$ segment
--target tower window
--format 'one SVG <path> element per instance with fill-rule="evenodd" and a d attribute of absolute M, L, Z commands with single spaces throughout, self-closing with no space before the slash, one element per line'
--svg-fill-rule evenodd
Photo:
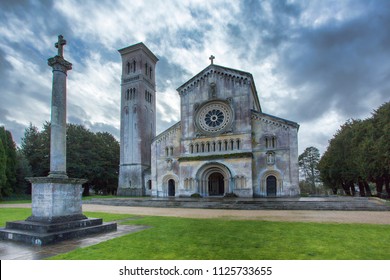
<path fill-rule="evenodd" d="M 131 73 L 130 72 L 130 62 L 127 62 L 127 74 Z"/>
<path fill-rule="evenodd" d="M 136 70 L 136 62 L 137 61 L 133 60 L 133 71 L 135 74 Z"/>

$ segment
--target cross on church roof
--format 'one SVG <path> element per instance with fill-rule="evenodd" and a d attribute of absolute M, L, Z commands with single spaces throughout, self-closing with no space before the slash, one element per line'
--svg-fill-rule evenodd
<path fill-rule="evenodd" d="M 212 54 L 209 58 L 211 62 L 212 65 L 213 63 L 213 61 L 215 58 Z"/>
<path fill-rule="evenodd" d="M 58 48 L 58 56 L 64 57 L 63 56 L 63 47 L 66 43 L 66 40 L 64 40 L 62 35 L 59 35 L 58 38 L 58 42 L 55 43 L 55 47 Z"/>

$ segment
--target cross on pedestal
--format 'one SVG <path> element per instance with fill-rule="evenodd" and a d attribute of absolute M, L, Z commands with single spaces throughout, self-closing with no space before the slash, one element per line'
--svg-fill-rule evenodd
<path fill-rule="evenodd" d="M 213 63 L 213 61 L 215 58 L 212 54 L 209 58 L 211 62 L 212 65 Z"/>
<path fill-rule="evenodd" d="M 64 40 L 62 35 L 59 35 L 58 38 L 58 42 L 55 43 L 55 47 L 58 48 L 58 56 L 64 57 L 63 56 L 63 47 L 66 43 L 66 40 Z"/>

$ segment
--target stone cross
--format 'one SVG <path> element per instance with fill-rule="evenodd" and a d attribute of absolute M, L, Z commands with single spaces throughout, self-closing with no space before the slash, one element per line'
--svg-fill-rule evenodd
<path fill-rule="evenodd" d="M 213 63 L 213 61 L 215 58 L 212 54 L 209 58 L 211 62 L 212 65 Z"/>
<path fill-rule="evenodd" d="M 55 47 L 58 48 L 58 56 L 64 57 L 63 56 L 63 47 L 66 43 L 66 40 L 64 40 L 62 35 L 59 35 L 58 38 L 58 42 L 55 43 Z"/>

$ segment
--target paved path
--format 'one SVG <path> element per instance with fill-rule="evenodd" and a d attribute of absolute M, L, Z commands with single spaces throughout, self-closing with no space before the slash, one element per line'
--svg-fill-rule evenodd
<path fill-rule="evenodd" d="M 179 208 L 165 208 L 143 207 L 113 206 L 105 205 L 83 204 L 83 211 L 94 212 L 102 212 L 141 215 L 162 216 L 184 217 L 193 218 L 217 218 L 236 219 L 255 220 L 278 221 L 303 222 L 319 222 L 342 223 L 386 224 L 390 224 L 390 211 L 333 211 L 297 210 L 231 210 L 209 209 Z M 0 208 L 4 207 L 31 208 L 31 204 L 0 204 Z"/>

